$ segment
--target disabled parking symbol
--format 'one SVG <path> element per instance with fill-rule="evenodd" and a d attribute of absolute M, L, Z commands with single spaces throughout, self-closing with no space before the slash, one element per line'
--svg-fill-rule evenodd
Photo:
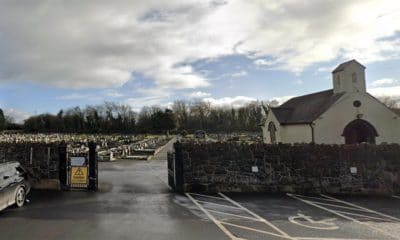
<path fill-rule="evenodd" d="M 337 218 L 333 218 L 325 219 L 317 221 L 312 219 L 312 217 L 304 215 L 305 214 L 297 214 L 296 216 L 292 216 L 287 219 L 292 223 L 306 228 L 322 230 L 335 230 L 339 229 L 339 225 L 338 227 L 334 222 Z"/>

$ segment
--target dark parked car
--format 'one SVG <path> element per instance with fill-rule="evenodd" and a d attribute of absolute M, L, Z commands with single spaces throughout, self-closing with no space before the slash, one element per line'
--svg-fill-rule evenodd
<path fill-rule="evenodd" d="M 28 179 L 28 174 L 22 166 L 17 162 L 10 162 L 8 163 L 4 163 L 0 164 L 0 211 L 14 204 L 18 207 L 22 207 L 25 203 L 27 194 L 30 192 L 31 185 Z"/>

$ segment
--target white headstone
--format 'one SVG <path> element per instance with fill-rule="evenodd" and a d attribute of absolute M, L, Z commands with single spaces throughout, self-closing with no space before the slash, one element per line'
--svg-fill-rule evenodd
<path fill-rule="evenodd" d="M 353 174 L 357 174 L 357 168 L 355 167 L 350 167 L 350 172 Z"/>

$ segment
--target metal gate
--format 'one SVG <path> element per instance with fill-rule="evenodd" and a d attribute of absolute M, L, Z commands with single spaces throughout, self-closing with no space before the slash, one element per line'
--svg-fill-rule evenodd
<path fill-rule="evenodd" d="M 97 191 L 98 187 L 98 168 L 96 148 L 96 143 L 89 143 L 89 153 L 69 154 L 68 155 L 67 150 L 65 145 L 62 149 L 60 145 L 60 182 L 63 190 L 88 190 Z"/>
<path fill-rule="evenodd" d="M 169 152 L 167 153 L 168 171 L 168 184 L 174 191 L 175 189 L 175 153 L 171 152 Z"/>
<path fill-rule="evenodd" d="M 67 147 L 68 146 L 64 143 L 62 144 L 60 144 L 59 149 L 59 176 L 60 184 L 62 189 L 65 190 L 68 188 L 68 167 L 67 169 L 68 164 Z"/>
<path fill-rule="evenodd" d="M 174 191 L 179 192 L 183 192 L 183 187 L 184 183 L 183 172 L 184 168 L 183 167 L 182 152 L 181 145 L 179 142 L 175 142 L 177 143 L 174 143 L 174 152 L 169 152 L 167 156 L 168 166 L 168 183 L 169 185 Z"/>
<path fill-rule="evenodd" d="M 88 189 L 89 181 L 89 170 L 88 157 L 84 155 L 74 155 L 76 156 L 71 156 L 69 157 L 68 176 L 68 184 L 70 187 L 70 189 Z"/>

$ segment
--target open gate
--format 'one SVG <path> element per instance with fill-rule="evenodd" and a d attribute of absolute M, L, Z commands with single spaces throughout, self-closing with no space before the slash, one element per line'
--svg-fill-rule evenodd
<path fill-rule="evenodd" d="M 169 185 L 174 191 L 179 192 L 183 192 L 183 187 L 184 183 L 183 172 L 184 171 L 183 167 L 182 152 L 181 145 L 179 142 L 175 142 L 177 143 L 174 143 L 174 152 L 169 152 L 167 156 L 168 166 L 168 183 Z"/>

